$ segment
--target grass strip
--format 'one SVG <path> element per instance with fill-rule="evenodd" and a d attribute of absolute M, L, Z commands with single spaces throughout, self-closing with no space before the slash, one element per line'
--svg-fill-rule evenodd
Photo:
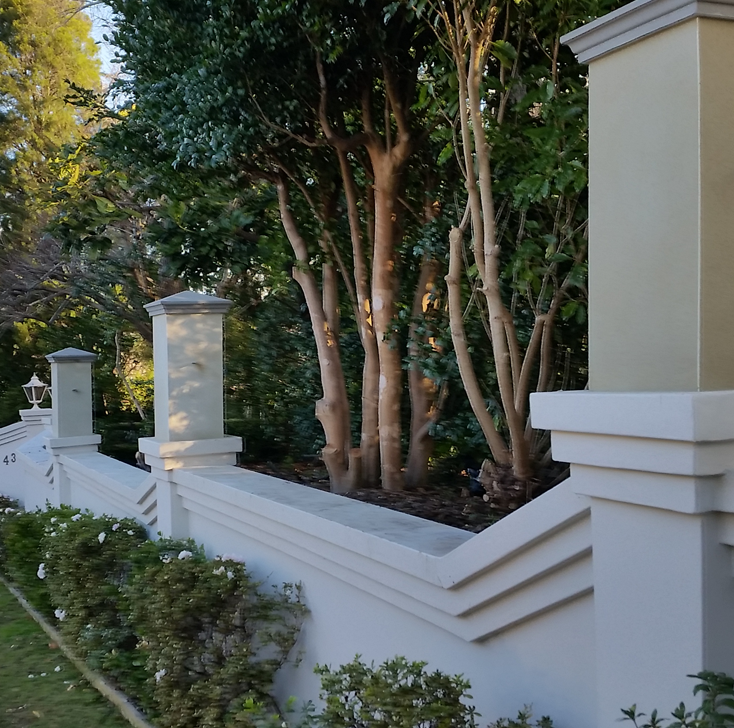
<path fill-rule="evenodd" d="M 20 593 L 0 577 L 0 726 L 11 728 L 25 728 L 32 726 L 51 728 L 124 728 L 130 724 L 138 728 L 154 728 L 126 697 L 93 671 L 66 646 L 59 634 L 25 599 Z"/>

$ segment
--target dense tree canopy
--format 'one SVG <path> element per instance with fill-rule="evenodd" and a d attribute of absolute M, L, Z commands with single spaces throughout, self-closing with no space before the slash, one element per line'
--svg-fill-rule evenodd
<path fill-rule="evenodd" d="M 28 229 L 37 219 L 43 185 L 49 183 L 49 164 L 62 145 L 78 137 L 80 131 L 79 112 L 64 102 L 68 80 L 84 86 L 95 87 L 99 82 L 99 67 L 96 57 L 96 49 L 90 36 L 91 24 L 88 18 L 78 11 L 78 3 L 68 0 L 0 0 L 0 184 L 4 192 L 0 199 L 0 241 L 5 249 L 9 244 L 27 242 Z"/>
<path fill-rule="evenodd" d="M 530 429 L 527 404 L 530 391 L 585 385 L 586 179 L 586 71 L 560 43 L 561 34 L 614 6 L 613 0 L 503 0 L 372 2 L 337 0 L 108 0 L 115 17 L 114 41 L 124 70 L 106 98 L 77 77 L 75 102 L 97 131 L 91 139 L 68 148 L 50 168 L 54 173 L 50 253 L 66 276 L 47 277 L 37 264 L 35 290 L 51 297 L 59 287 L 101 312 L 122 317 L 135 336 L 150 337 L 142 303 L 188 284 L 234 298 L 238 304 L 229 325 L 228 413 L 257 439 L 272 425 L 251 429 L 252 420 L 279 422 L 301 451 L 318 444 L 335 490 L 380 484 L 390 490 L 423 483 L 432 458 L 461 451 L 488 458 L 487 478 L 509 471 L 522 482 L 535 482 L 548 462 L 548 438 Z M 302 407 L 313 401 L 322 436 Z M 24 318 L 40 296 L 26 291 Z M 296 433 L 285 411 L 299 412 Z M 105 294 L 105 276 L 118 280 Z"/>

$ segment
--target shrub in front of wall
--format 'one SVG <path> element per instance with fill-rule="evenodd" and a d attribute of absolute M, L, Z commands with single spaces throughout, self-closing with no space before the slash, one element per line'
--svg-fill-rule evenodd
<path fill-rule="evenodd" d="M 140 700 L 140 691 L 135 688 L 146 683 L 147 675 L 144 669 L 144 660 L 136 649 L 138 640 L 128 620 L 128 608 L 121 588 L 129 576 L 133 555 L 146 539 L 145 529 L 133 519 L 118 519 L 108 516 L 99 517 L 67 508 L 46 511 L 41 542 L 41 554 L 45 579 L 61 632 L 76 643 L 78 649 L 94 669 L 101 669 Z"/>
<path fill-rule="evenodd" d="M 5 495 L 0 495 L 0 573 L 7 575 L 6 563 L 7 559 L 7 553 L 4 544 L 4 539 L 3 534 L 6 521 L 20 513 L 19 505 L 17 501 Z"/>
<path fill-rule="evenodd" d="M 533 723 L 532 712 L 530 706 L 526 706 L 523 710 L 519 711 L 516 719 L 506 718 L 502 718 L 490 724 L 487 728 L 553 728 L 553 722 L 550 717 L 544 716 Z"/>
<path fill-rule="evenodd" d="M 28 513 L 18 512 L 10 505 L 0 513 L 0 535 L 5 569 L 11 571 L 26 593 L 39 592 L 45 597 L 48 615 L 53 614 L 62 633 L 76 644 L 91 665 L 111 677 L 165 728 L 206 728 L 223 725 L 248 696 L 268 706 L 275 671 L 283 664 L 296 640 L 305 609 L 300 600 L 300 588 L 288 585 L 264 592 L 237 559 L 207 560 L 202 549 L 190 541 L 147 541 L 145 531 L 136 521 L 82 513 L 68 507 Z"/>
<path fill-rule="evenodd" d="M 13 510 L 18 510 L 18 502 L 14 499 L 8 496 L 0 494 L 0 511 L 4 511 L 9 508 Z"/>
<path fill-rule="evenodd" d="M 18 509 L 17 503 L 7 500 L 12 505 L 6 505 L 0 512 L 0 568 L 5 576 L 22 590 L 26 598 L 38 609 L 48 617 L 52 612 L 51 599 L 47 585 L 43 578 L 44 572 L 40 566 L 43 562 L 42 540 L 46 523 L 51 516 L 46 512 L 38 510 L 26 512 Z"/>
<path fill-rule="evenodd" d="M 320 698 L 325 702 L 324 710 L 318 714 L 311 703 L 307 704 L 300 718 L 294 717 L 292 708 L 287 711 L 288 723 L 283 722 L 283 718 L 252 699 L 246 700 L 241 710 L 229 725 L 239 728 L 280 728 L 286 724 L 300 728 L 476 728 L 475 708 L 466 701 L 471 699 L 468 682 L 459 675 L 450 675 L 439 671 L 427 672 L 425 662 L 411 662 L 400 656 L 386 661 L 377 667 L 363 663 L 358 655 L 353 661 L 334 670 L 326 666 L 317 666 L 314 671 L 321 676 Z M 502 728 L 532 728 L 528 723 L 497 724 Z"/>
<path fill-rule="evenodd" d="M 688 676 L 699 680 L 693 690 L 694 695 L 701 695 L 701 706 L 689 711 L 682 701 L 671 713 L 673 721 L 660 717 L 657 710 L 653 710 L 649 715 L 638 711 L 636 705 L 622 711 L 624 720 L 630 720 L 636 728 L 661 728 L 664 724 L 666 728 L 732 728 L 734 724 L 734 678 L 724 673 L 718 673 L 711 671 L 703 671 L 697 674 Z"/>
<path fill-rule="evenodd" d="M 341 726 L 359 726 L 378 728 L 383 726 L 413 728 L 475 728 L 475 708 L 464 701 L 472 697 L 468 694 L 469 683 L 460 676 L 448 675 L 439 671 L 426 672 L 424 662 L 410 662 L 402 657 L 387 660 L 376 668 L 362 663 L 358 658 L 334 671 L 326 666 L 318 666 L 315 672 L 321 676 L 321 698 L 325 700 L 325 709 L 319 716 L 319 725 L 330 728 Z"/>
<path fill-rule="evenodd" d="M 283 664 L 295 642 L 304 610 L 297 587 L 286 585 L 281 589 L 265 593 L 240 563 L 232 559 L 207 560 L 202 549 L 190 543 L 183 550 L 174 542 L 162 540 L 145 544 L 136 557 L 137 563 L 126 591 L 129 600 L 132 622 L 147 656 L 148 671 L 151 675 L 159 725 L 164 728 L 219 728 L 242 703 L 243 697 L 250 696 L 259 701 L 268 701 L 275 672 Z"/>

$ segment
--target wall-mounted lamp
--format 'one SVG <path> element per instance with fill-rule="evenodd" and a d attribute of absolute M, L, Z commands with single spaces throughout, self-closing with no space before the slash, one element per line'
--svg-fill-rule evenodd
<path fill-rule="evenodd" d="M 41 403 L 46 393 L 50 388 L 38 378 L 36 374 L 34 373 L 30 381 L 22 387 L 29 402 L 33 405 L 32 409 L 40 409 L 38 405 Z"/>

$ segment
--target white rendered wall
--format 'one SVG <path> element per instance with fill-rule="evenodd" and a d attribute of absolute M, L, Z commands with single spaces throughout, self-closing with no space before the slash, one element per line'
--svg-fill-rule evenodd
<path fill-rule="evenodd" d="M 550 714 L 557 725 L 582 728 L 593 724 L 596 708 L 593 597 L 591 593 L 588 517 L 583 515 L 583 502 L 566 487 L 532 508 L 521 510 L 479 535 L 456 532 L 458 545 L 441 556 L 412 551 L 415 562 L 396 542 L 369 536 L 396 522 L 396 513 L 324 493 L 324 517 L 298 516 L 286 502 L 290 492 L 309 498 L 309 488 L 244 472 L 227 514 L 222 511 L 217 488 L 193 471 L 179 471 L 188 533 L 212 555 L 227 553 L 243 557 L 252 573 L 266 584 L 301 581 L 309 613 L 298 645 L 304 656 L 299 668 L 287 667 L 279 676 L 277 687 L 279 698 L 317 699 L 319 682 L 312 669 L 318 663 L 338 666 L 361 654 L 364 660 L 379 662 L 397 655 L 428 662 L 431 668 L 464 675 L 472 683 L 473 702 L 484 717 L 480 724 L 515 713 L 530 702 L 537 716 Z M 412 518 L 451 537 L 456 530 L 406 516 L 401 541 L 410 542 L 409 522 Z M 563 510 L 566 498 L 577 498 L 581 507 L 574 521 Z M 245 491 L 258 494 L 241 506 L 250 512 L 240 519 L 238 495 Z M 352 516 L 363 524 L 361 529 L 340 526 Z M 567 590 L 554 605 L 552 595 L 563 581 Z M 272 480 L 273 502 L 264 498 L 266 480 Z M 353 512 L 337 513 L 327 498 Z M 410 600 L 423 601 L 424 617 L 418 616 L 419 606 Z M 348 545 L 366 535 L 366 539 L 352 550 Z M 395 567 L 405 572 L 393 577 Z"/>
<path fill-rule="evenodd" d="M 27 435 L 25 423 L 21 422 L 0 429 L 0 494 L 9 496 L 23 503 L 25 496 L 25 475 L 22 462 L 18 456 L 18 447 L 27 439 Z"/>
<path fill-rule="evenodd" d="M 201 467 L 175 471 L 171 489 L 184 505 L 177 532 L 204 545 L 209 555 L 233 554 L 244 559 L 250 571 L 266 585 L 300 581 L 309 612 L 297 644 L 303 658 L 298 668 L 290 664 L 279 674 L 276 689 L 280 699 L 318 700 L 319 681 L 312 668 L 318 663 L 338 666 L 361 654 L 364 660 L 379 662 L 397 655 L 428 662 L 430 668 L 463 675 L 472 682 L 472 702 L 483 716 L 480 725 L 503 716 L 511 716 L 530 702 L 536 715 L 551 715 L 559 727 L 582 728 L 592 725 L 596 711 L 593 586 L 588 502 L 565 484 L 478 535 L 232 467 Z M 158 525 L 155 477 L 93 451 L 59 456 L 55 473 L 63 479 L 63 502 L 98 513 L 139 519 L 154 537 Z M 40 444 L 50 431 L 22 444 L 18 451 L 25 468 L 25 499 L 28 507 L 43 507 L 47 499 L 53 502 L 60 483 L 49 482 L 51 456 Z"/>

